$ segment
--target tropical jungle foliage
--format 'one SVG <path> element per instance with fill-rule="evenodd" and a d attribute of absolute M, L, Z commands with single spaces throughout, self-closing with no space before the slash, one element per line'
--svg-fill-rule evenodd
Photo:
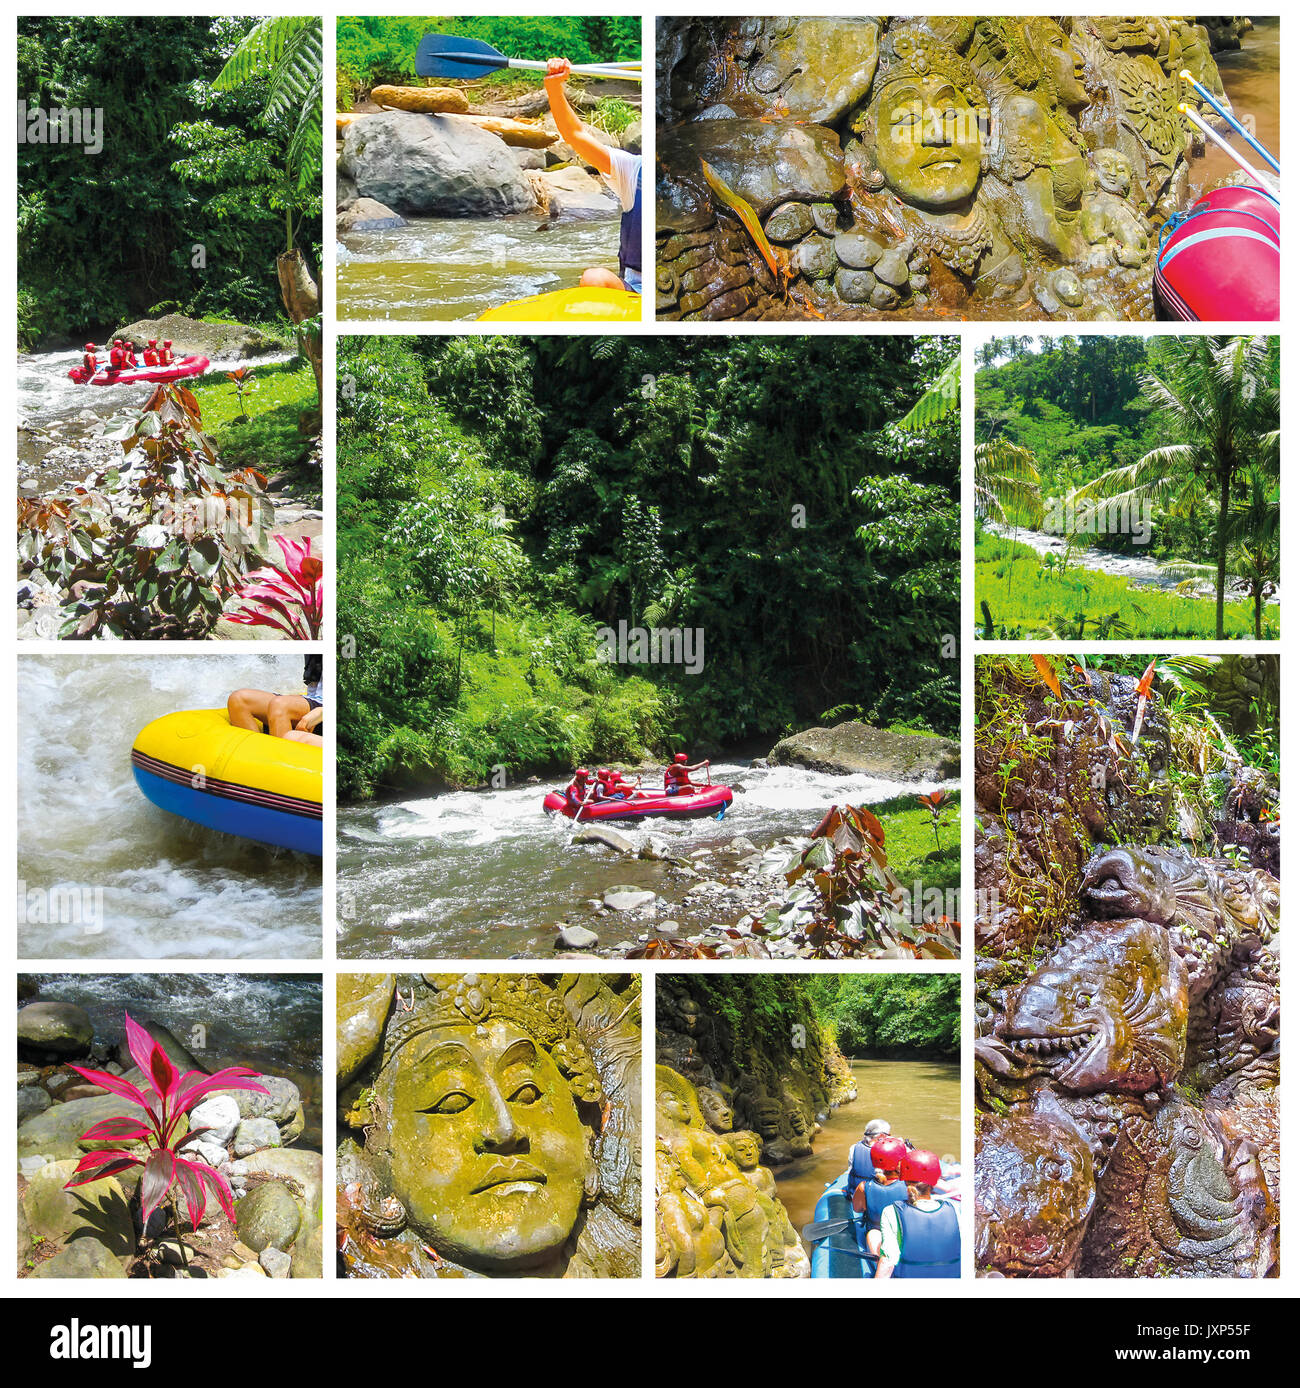
<path fill-rule="evenodd" d="M 854 716 L 948 734 L 956 728 L 957 476 L 958 414 L 913 434 L 894 427 L 953 358 L 953 344 L 938 338 L 474 338 L 348 338 L 339 341 L 340 679 L 339 787 L 361 797 L 397 785 L 473 784 L 493 774 L 567 769 L 581 759 L 632 761 L 682 746 L 773 739 L 796 727 Z M 704 669 L 692 675 L 679 665 L 621 665 L 601 659 L 597 631 L 623 622 L 648 628 L 702 628 Z"/>
<path fill-rule="evenodd" d="M 982 636 L 999 638 L 1278 637 L 1278 608 L 1267 601 L 1276 593 L 1280 556 L 1279 347 L 1276 337 L 1123 337 L 1091 336 L 1060 338 L 993 338 L 980 348 L 977 381 L 976 500 L 982 523 L 977 539 L 976 595 Z M 1169 586 L 1161 589 L 1086 565 L 1077 552 L 1085 547 L 1157 562 Z M 1022 532 L 1047 529 L 1064 539 L 1064 551 L 1039 555 Z M 1117 510 L 1132 517 L 1149 505 L 1151 528 L 1147 543 L 1133 528 L 1108 522 Z"/>
<path fill-rule="evenodd" d="M 21 16 L 18 22 L 18 96 L 32 109 L 75 108 L 103 112 L 103 149 L 93 155 L 80 145 L 25 142 L 18 146 L 19 341 L 29 346 L 44 340 L 102 338 L 136 317 L 171 311 L 254 323 L 281 316 L 276 257 L 285 251 L 286 227 L 309 260 L 319 265 L 321 230 L 319 107 L 319 58 L 310 90 L 254 60 L 228 90 L 216 90 L 216 78 L 259 22 L 249 16 Z M 300 24 L 297 76 L 301 79 L 305 28 L 315 21 L 279 20 L 280 25 Z"/>
<path fill-rule="evenodd" d="M 565 56 L 575 63 L 630 60 L 641 56 L 641 25 L 639 15 L 599 16 L 497 16 L 421 17 L 403 16 L 339 17 L 336 28 L 337 90 L 340 110 L 347 110 L 360 93 L 382 83 L 408 84 L 415 81 L 414 60 L 419 41 L 427 31 L 450 33 L 484 41 L 512 57 L 545 61 L 553 56 Z M 485 80 L 519 82 L 525 75 L 515 72 L 488 75 Z"/>

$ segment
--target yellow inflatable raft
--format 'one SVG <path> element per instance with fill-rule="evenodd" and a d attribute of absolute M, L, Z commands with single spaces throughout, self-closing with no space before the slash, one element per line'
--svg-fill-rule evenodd
<path fill-rule="evenodd" d="M 627 290 L 578 287 L 534 296 L 500 305 L 479 315 L 478 321 L 513 323 L 563 322 L 640 322 L 642 315 L 642 296 Z"/>
<path fill-rule="evenodd" d="M 204 826 L 258 842 L 322 856 L 322 782 L 323 748 L 231 727 L 225 709 L 176 712 L 152 721 L 138 735 L 131 751 L 132 772 L 141 791 L 155 806 Z"/>

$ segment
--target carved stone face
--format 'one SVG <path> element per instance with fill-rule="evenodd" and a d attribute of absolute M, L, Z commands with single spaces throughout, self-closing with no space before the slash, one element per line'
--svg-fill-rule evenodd
<path fill-rule="evenodd" d="M 1094 156 L 1094 169 L 1099 187 L 1106 192 L 1126 198 L 1130 190 L 1132 178 L 1130 165 L 1126 156 L 1121 151 L 1110 149 L 1097 150 Z"/>
<path fill-rule="evenodd" d="M 707 1087 L 702 1087 L 697 1091 L 703 1115 L 707 1124 L 715 1131 L 725 1133 L 731 1130 L 734 1120 L 734 1113 L 724 1096 L 717 1091 Z"/>
<path fill-rule="evenodd" d="M 657 1094 L 657 1113 L 668 1122 L 688 1126 L 691 1119 L 691 1114 L 686 1103 L 676 1092 L 669 1088 L 661 1088 Z"/>
<path fill-rule="evenodd" d="M 730 1144 L 736 1164 L 744 1171 L 754 1170 L 759 1164 L 761 1159 L 761 1149 L 754 1133 L 742 1132 L 731 1137 Z"/>
<path fill-rule="evenodd" d="M 1093 16 L 1092 20 L 1098 35 L 1106 48 L 1113 52 L 1155 50 L 1159 36 L 1159 28 L 1152 20 L 1142 17 L 1112 16 Z"/>
<path fill-rule="evenodd" d="M 941 210 L 962 203 L 972 195 L 979 181 L 981 165 L 981 141 L 976 111 L 945 77 L 931 76 L 892 84 L 886 90 L 877 113 L 877 163 L 888 185 L 905 201 L 930 210 Z"/>
<path fill-rule="evenodd" d="M 1047 73 L 1049 81 L 1062 105 L 1069 109 L 1076 109 L 1086 104 L 1088 99 L 1083 83 L 1083 64 L 1080 56 L 1070 44 L 1067 35 L 1059 26 L 1050 21 L 1044 21 L 1031 31 L 1035 50 Z"/>
<path fill-rule="evenodd" d="M 587 1134 L 568 1085 L 549 1055 L 515 1024 L 496 1019 L 478 1027 L 443 1029 L 413 1039 L 396 1054 L 391 1082 L 393 1187 L 406 1207 L 411 1226 L 425 1236 L 439 1252 L 479 1269 L 522 1269 L 552 1256 L 570 1236 L 581 1207 L 588 1161 Z"/>

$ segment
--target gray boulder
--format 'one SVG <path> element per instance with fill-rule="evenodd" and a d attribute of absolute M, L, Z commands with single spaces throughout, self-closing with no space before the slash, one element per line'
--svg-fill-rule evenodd
<path fill-rule="evenodd" d="M 17 1037 L 19 1044 L 32 1050 L 45 1051 L 62 1056 L 79 1057 L 88 1054 L 94 1036 L 93 1025 L 86 1011 L 75 1004 L 53 1001 L 29 1003 L 17 1012 Z"/>
<path fill-rule="evenodd" d="M 831 775 L 871 775 L 884 779 L 941 781 L 955 779 L 960 775 L 960 744 L 930 734 L 890 732 L 856 720 L 828 728 L 813 728 L 780 741 L 768 756 L 769 765 L 794 765 Z"/>
<path fill-rule="evenodd" d="M 399 229 L 407 225 L 406 221 L 390 208 L 368 197 L 359 197 L 344 211 L 338 215 L 336 226 L 338 234 L 382 231 Z"/>
<path fill-rule="evenodd" d="M 317 1222 L 306 1234 L 301 1236 L 295 1241 L 292 1252 L 291 1277 L 295 1279 L 318 1278 L 323 1277 L 323 1249 L 324 1241 L 323 1226 Z"/>
<path fill-rule="evenodd" d="M 236 1157 L 243 1158 L 263 1149 L 281 1146 L 280 1130 L 275 1121 L 269 1118 L 249 1118 L 241 1121 L 234 1135 L 233 1149 Z"/>
<path fill-rule="evenodd" d="M 70 1244 L 42 1263 L 30 1274 L 34 1278 L 72 1279 L 103 1279 L 126 1278 L 127 1274 L 122 1264 L 105 1245 L 92 1238 L 84 1238 Z"/>
<path fill-rule="evenodd" d="M 572 842 L 576 845 L 600 845 L 620 854 L 630 854 L 634 848 L 632 842 L 618 831 L 602 826 L 593 825 L 580 829 L 574 836 Z"/>
<path fill-rule="evenodd" d="M 52 1100 L 46 1091 L 40 1087 L 28 1086 L 17 1089 L 17 1123 L 20 1125 L 27 1120 L 43 1112 L 51 1106 Z"/>
<path fill-rule="evenodd" d="M 257 1254 L 269 1247 L 285 1250 L 292 1244 L 302 1224 L 299 1206 L 285 1186 L 275 1182 L 269 1182 L 251 1191 L 236 1207 L 236 1226 L 240 1240 Z"/>
<path fill-rule="evenodd" d="M 526 211 L 537 204 L 529 180 L 502 139 L 458 117 L 387 111 L 351 123 L 345 130 L 341 170 L 353 180 L 361 197 L 370 198 L 406 216 L 493 216 Z"/>

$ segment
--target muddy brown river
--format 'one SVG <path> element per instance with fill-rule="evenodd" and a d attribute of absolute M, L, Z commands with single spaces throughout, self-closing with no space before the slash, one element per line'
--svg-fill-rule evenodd
<path fill-rule="evenodd" d="M 855 1060 L 851 1062 L 859 1097 L 831 1113 L 814 1140 L 814 1153 L 775 1171 L 778 1193 L 796 1229 L 814 1220 L 815 1207 L 827 1184 L 846 1170 L 850 1148 L 859 1139 L 868 1120 L 878 1117 L 888 1119 L 895 1134 L 939 1155 L 961 1156 L 961 1126 L 960 1065 L 959 1061 Z"/>

